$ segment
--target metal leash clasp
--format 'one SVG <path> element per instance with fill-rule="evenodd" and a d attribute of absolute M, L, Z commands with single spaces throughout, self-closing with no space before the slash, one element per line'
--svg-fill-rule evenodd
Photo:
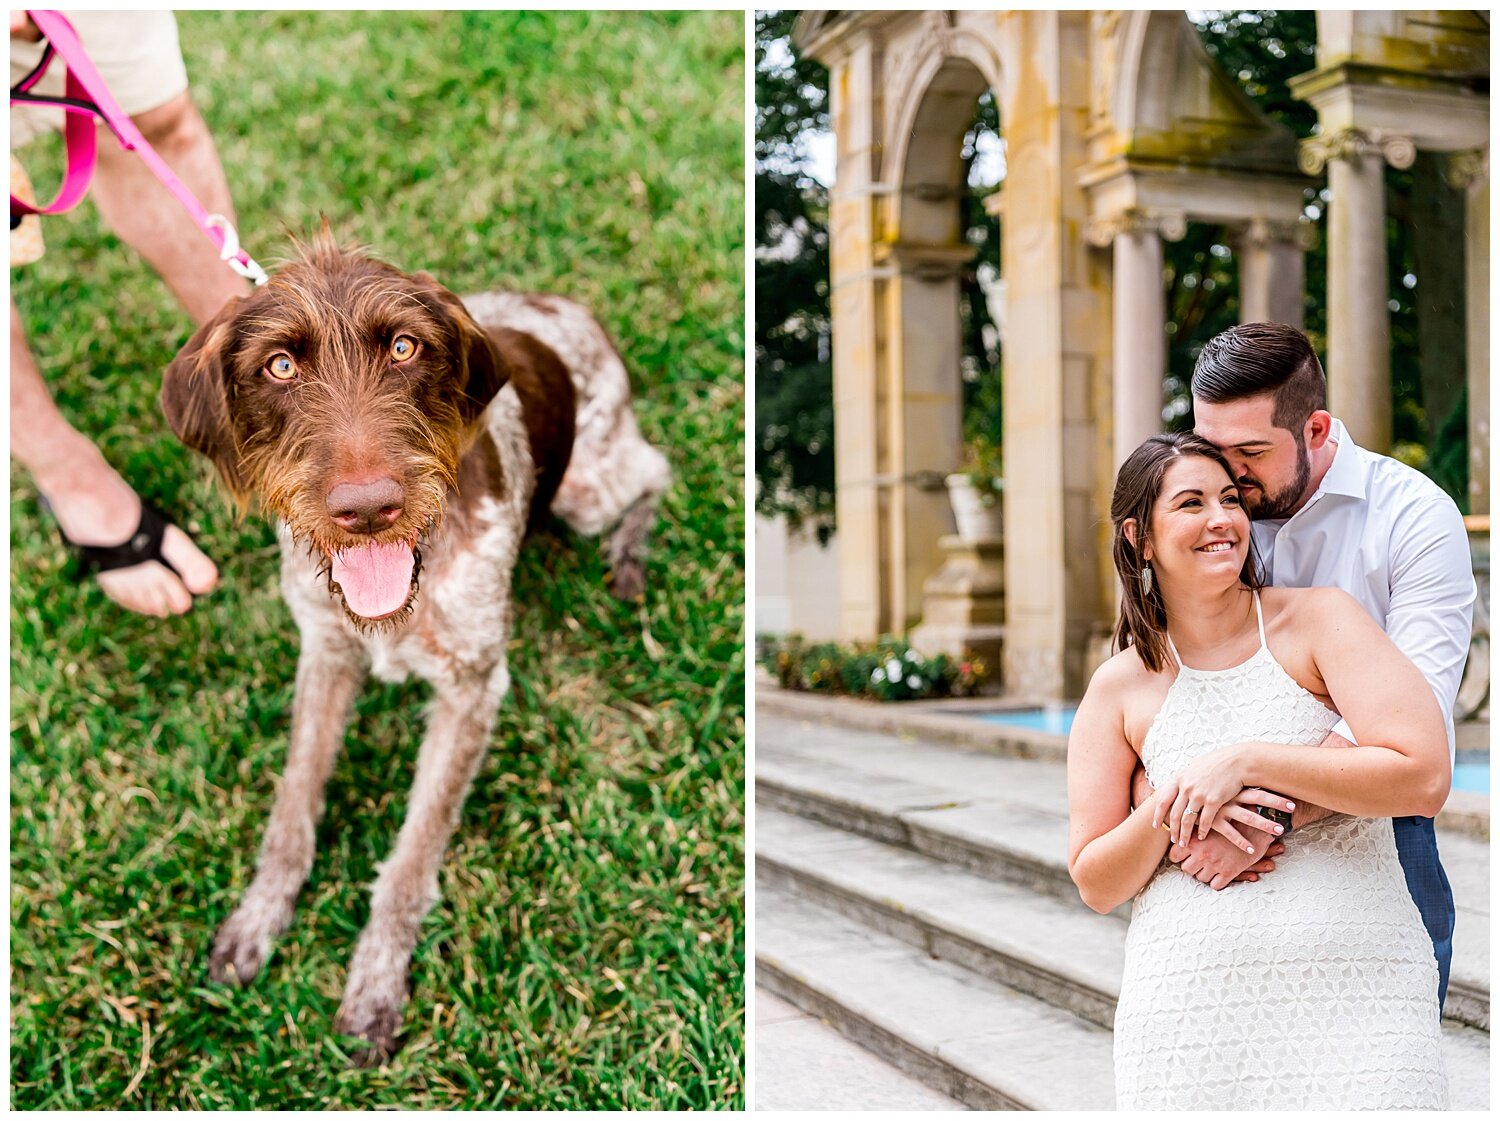
<path fill-rule="evenodd" d="M 220 257 L 237 275 L 250 280 L 257 286 L 265 284 L 268 280 L 268 276 L 260 265 L 246 253 L 243 262 L 239 259 L 241 252 L 241 248 L 236 230 L 226 217 L 220 214 L 211 214 L 204 220 L 207 228 L 220 231 L 224 237 Z"/>

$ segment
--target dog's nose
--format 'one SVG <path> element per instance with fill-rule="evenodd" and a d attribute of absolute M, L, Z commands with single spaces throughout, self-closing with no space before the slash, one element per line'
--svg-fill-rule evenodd
<path fill-rule="evenodd" d="M 340 527 L 352 533 L 374 534 L 392 525 L 401 514 L 404 503 L 404 490 L 394 478 L 383 477 L 369 482 L 347 482 L 338 484 L 328 493 L 326 501 L 329 514 Z"/>

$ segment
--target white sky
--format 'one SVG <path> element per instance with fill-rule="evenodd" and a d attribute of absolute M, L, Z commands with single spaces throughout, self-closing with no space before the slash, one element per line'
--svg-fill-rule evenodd
<path fill-rule="evenodd" d="M 833 133 L 825 130 L 812 130 L 802 135 L 801 144 L 804 155 L 804 169 L 810 177 L 827 186 L 831 186 L 835 179 L 836 152 Z M 991 133 L 980 136 L 980 151 L 971 176 L 971 184 L 979 186 L 995 186 L 1004 178 L 1005 164 L 1004 150 L 998 138 Z"/>

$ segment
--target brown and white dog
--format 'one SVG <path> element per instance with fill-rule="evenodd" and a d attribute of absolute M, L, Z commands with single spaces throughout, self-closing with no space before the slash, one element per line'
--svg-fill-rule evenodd
<path fill-rule="evenodd" d="M 432 683 L 434 694 L 403 826 L 373 888 L 371 915 L 354 952 L 338 1020 L 339 1030 L 369 1041 L 361 1061 L 378 1061 L 394 1051 L 419 924 L 438 895 L 438 869 L 507 690 L 512 570 L 527 527 L 548 508 L 584 535 L 616 527 L 607 547 L 614 593 L 630 600 L 643 588 L 642 549 L 671 474 L 665 458 L 642 438 L 633 413 L 627 371 L 601 326 L 577 303 L 546 295 L 487 293 L 461 301 L 425 274 L 406 274 L 359 251 L 338 248 L 324 232 L 253 295 L 231 303 L 193 336 L 164 374 L 161 404 L 178 438 L 210 458 L 242 507 L 256 499 L 278 519 L 283 591 L 301 635 L 289 755 L 252 884 L 215 938 L 209 969 L 215 980 L 247 983 L 261 970 L 275 936 L 286 928 L 314 857 L 316 826 L 353 699 L 368 670 L 391 682 L 415 675 Z"/>

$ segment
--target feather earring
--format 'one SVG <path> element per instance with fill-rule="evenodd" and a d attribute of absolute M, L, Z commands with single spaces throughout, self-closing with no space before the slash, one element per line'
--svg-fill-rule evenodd
<path fill-rule="evenodd" d="M 1143 596 L 1149 598 L 1153 585 L 1153 572 L 1149 562 L 1144 565 L 1141 577 Z"/>

